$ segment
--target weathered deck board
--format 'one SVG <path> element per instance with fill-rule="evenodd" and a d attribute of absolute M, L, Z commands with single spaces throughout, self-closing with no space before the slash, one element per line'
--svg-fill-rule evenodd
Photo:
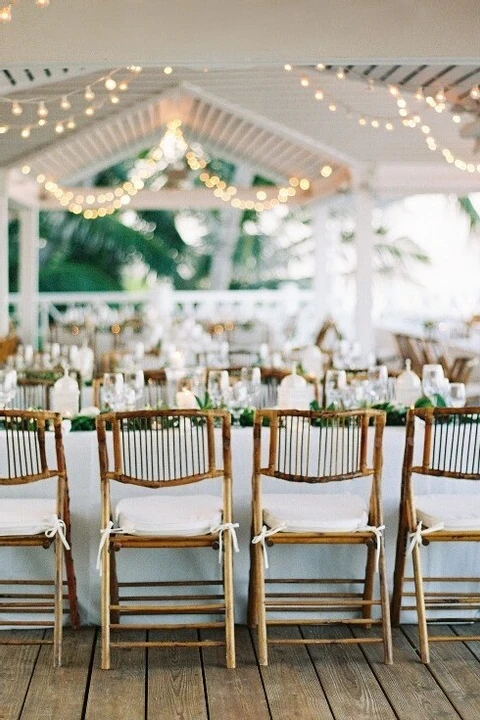
<path fill-rule="evenodd" d="M 477 659 L 462 642 L 435 642 L 430 644 L 431 661 L 428 668 L 438 684 L 443 690 L 463 720 L 478 720 L 480 713 L 480 666 Z M 452 636 L 456 634 L 450 627 L 436 626 L 434 631 L 436 635 Z M 455 626 L 458 634 L 469 634 L 475 632 L 470 625 L 465 626 Z M 416 638 L 416 628 L 405 626 L 404 631 L 408 638 Z"/>
<path fill-rule="evenodd" d="M 225 668 L 225 651 L 223 647 L 203 650 L 205 680 L 210 720 L 224 720 L 228 718 L 243 718 L 248 719 L 253 717 L 252 708 L 255 708 L 254 716 L 256 720 L 271 720 L 260 674 L 248 629 L 244 627 L 238 627 L 236 634 L 236 647 L 237 669 L 228 671 Z M 214 637 L 211 632 L 208 637 Z"/>
<path fill-rule="evenodd" d="M 40 650 L 40 646 L 16 646 L 0 645 L 0 720 L 13 720 L 19 717 L 28 689 L 34 667 Z M 21 632 L 16 633 L 18 637 L 35 635 L 41 638 L 42 632 L 36 631 L 35 633 Z"/>
<path fill-rule="evenodd" d="M 448 699 L 435 681 L 429 670 L 420 661 L 417 655 L 403 633 L 399 630 L 393 629 L 394 645 L 394 664 L 389 666 L 383 664 L 381 645 L 363 645 L 363 650 L 385 694 L 392 706 L 399 720 L 411 720 L 420 716 L 425 720 L 458 720 L 459 716 Z M 360 634 L 368 631 L 356 630 Z"/>
<path fill-rule="evenodd" d="M 395 720 L 395 715 L 374 674 L 365 663 L 365 658 L 358 645 L 339 645 L 310 646 L 310 653 L 323 688 L 325 692 L 336 720 Z M 322 637 L 341 638 L 346 636 L 346 629 L 334 627 L 315 628 L 306 627 L 302 631 L 305 637 Z"/>
<path fill-rule="evenodd" d="M 20 720 L 44 720 L 51 718 L 57 720 L 77 720 L 82 714 L 85 692 L 88 686 L 90 660 L 92 655 L 95 632 L 94 628 L 85 628 L 75 633 L 66 633 L 63 643 L 62 658 L 62 667 L 55 669 L 53 665 L 53 646 L 42 646 L 35 668 L 23 711 Z"/>
<path fill-rule="evenodd" d="M 271 713 L 273 720 L 291 720 L 297 718 L 304 720 L 329 720 L 333 718 L 329 705 L 319 681 L 307 650 L 304 646 L 292 645 L 274 645 L 269 647 L 269 665 L 260 668 Z M 298 628 L 269 628 L 269 636 L 300 637 Z"/>
<path fill-rule="evenodd" d="M 207 720 L 207 713 L 200 653 L 199 648 L 153 648 L 148 650 L 148 673 L 147 720 Z M 191 632 L 178 631 L 168 633 L 168 640 L 188 641 L 197 639 L 197 632 Z M 166 632 L 150 632 L 149 641 L 167 640 Z"/>
<path fill-rule="evenodd" d="M 416 650 L 416 627 L 405 626 L 394 631 L 394 666 L 383 665 L 381 645 L 282 645 L 269 647 L 270 666 L 258 667 L 255 650 L 255 634 L 244 627 L 237 627 L 237 670 L 226 670 L 223 648 L 113 649 L 112 670 L 100 670 L 99 634 L 92 628 L 65 632 L 63 668 L 54 670 L 52 664 L 52 648 L 33 646 L 0 646 L 0 720 L 98 720 L 107 716 L 119 720 L 291 720 L 408 720 L 420 717 L 424 720 L 477 720 L 480 716 L 480 642 L 433 643 L 431 647 L 431 663 L 427 668 L 419 660 Z M 311 634 L 334 637 L 346 630 L 331 628 L 292 627 L 287 630 L 294 638 Z M 464 635 L 472 633 L 472 626 L 457 625 L 437 628 L 440 633 Z M 145 632 L 129 634 L 135 640 L 145 640 Z"/>
<path fill-rule="evenodd" d="M 117 649 L 113 647 L 111 657 L 111 670 L 100 670 L 100 633 L 98 633 L 98 640 L 96 645 L 94 662 L 88 694 L 85 720 L 97 720 L 109 717 L 118 720 L 145 720 L 145 675 L 146 669 L 145 650 L 141 648 Z M 143 640 L 146 633 L 122 633 L 122 639 Z"/>

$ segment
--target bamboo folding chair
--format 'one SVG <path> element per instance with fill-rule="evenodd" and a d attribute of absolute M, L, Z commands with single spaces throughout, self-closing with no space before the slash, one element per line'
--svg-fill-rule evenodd
<path fill-rule="evenodd" d="M 392 663 L 392 649 L 384 549 L 381 498 L 382 442 L 385 414 L 379 411 L 363 410 L 340 412 L 315 412 L 292 410 L 258 410 L 255 417 L 254 432 L 252 535 L 248 618 L 250 627 L 258 627 L 259 664 L 268 664 L 267 644 L 311 644 L 383 642 L 385 663 Z M 309 577 L 266 577 L 265 568 L 269 566 L 265 547 L 277 545 L 326 545 L 367 545 L 366 569 L 362 578 L 323 577 L 321 570 L 309 573 Z M 365 636 L 338 638 L 291 638 L 267 635 L 267 627 L 275 625 L 320 625 L 337 624 L 359 626 L 381 625 L 382 637 Z M 328 494 L 318 487 L 312 492 L 291 492 L 284 487 L 282 494 L 263 492 L 262 487 L 266 479 L 271 484 L 321 485 L 331 482 L 337 494 Z M 365 485 L 363 495 L 346 494 L 345 485 L 358 478 L 366 478 L 357 482 Z M 379 569 L 379 599 L 375 599 L 375 570 Z M 331 558 L 320 561 L 317 549 L 314 559 L 324 568 Z M 373 607 L 379 608 L 380 620 L 373 617 Z M 366 446 L 371 434 L 374 447 Z M 286 618 L 284 613 L 295 614 L 295 619 Z M 261 428 L 267 422 L 269 429 Z M 351 591 L 359 586 L 358 592 Z"/>
<path fill-rule="evenodd" d="M 20 409 L 25 410 L 30 408 L 47 410 L 51 410 L 51 395 L 55 380 L 50 378 L 49 379 L 27 378 L 19 378 L 17 382 L 17 388 L 13 403 L 14 407 Z"/>
<path fill-rule="evenodd" d="M 23 612 L 29 617 L 24 620 L 1 619 L 0 625 L 4 627 L 23 628 L 53 628 L 53 639 L 43 638 L 22 639 L 6 633 L 0 633 L 0 644 L 54 644 L 54 666 L 61 666 L 63 612 L 64 600 L 68 599 L 71 624 L 75 629 L 79 627 L 79 620 L 73 559 L 70 547 L 71 537 L 68 486 L 62 437 L 61 415 L 54 413 L 37 411 L 33 412 L 10 410 L 0 410 L 0 425 L 5 443 L 4 460 L 0 459 L 0 487 L 2 494 L 0 501 L 0 548 L 33 547 L 48 548 L 53 545 L 55 552 L 55 568 L 54 579 L 33 579 L 1 578 L 0 583 L 0 613 L 2 617 L 11 616 L 16 617 Z M 56 478 L 56 490 L 47 498 L 28 497 L 26 492 L 21 498 L 8 492 L 7 488 L 38 483 Z M 56 462 L 52 467 L 47 460 L 45 433 L 47 423 L 54 430 Z M 65 559 L 66 582 L 63 581 L 63 563 Z M 68 591 L 64 597 L 64 585 Z M 32 615 L 42 619 L 31 619 Z"/>
<path fill-rule="evenodd" d="M 121 617 L 140 615 L 221 616 L 222 620 L 188 621 L 174 625 L 173 629 L 187 628 L 192 629 L 224 628 L 224 640 L 152 640 L 134 644 L 147 647 L 200 646 L 226 646 L 226 667 L 235 668 L 233 577 L 232 553 L 236 540 L 232 516 L 231 461 L 230 450 L 230 415 L 224 411 L 170 410 L 144 410 L 105 414 L 97 418 L 101 478 L 102 540 L 99 552 L 102 575 L 101 609 L 102 629 L 102 669 L 110 668 L 110 647 L 128 647 L 131 643 L 124 641 L 111 641 L 111 631 L 138 629 L 168 631 L 173 626 L 159 623 L 121 624 Z M 118 582 L 114 551 L 126 548 L 143 549 L 158 548 L 184 549 L 218 547 L 222 579 L 170 578 L 158 581 Z M 194 485 L 216 480 L 221 483 L 223 489 L 217 494 L 171 494 L 167 491 L 153 497 L 151 491 L 159 491 L 178 486 Z M 124 498 L 114 506 L 111 499 L 112 482 L 137 486 L 148 490 L 140 496 Z M 109 456 L 106 435 L 107 426 L 112 428 L 113 442 L 113 455 Z M 214 428 L 216 423 L 220 425 L 221 443 L 217 440 Z M 187 587 L 194 588 L 194 594 L 185 594 Z M 161 588 L 166 588 L 166 594 L 160 595 Z M 140 594 L 135 596 L 135 587 Z"/>
<path fill-rule="evenodd" d="M 457 576 L 424 576 L 422 572 L 420 546 L 436 542 L 480 542 L 480 492 L 459 493 L 459 481 L 480 481 L 480 407 L 461 408 L 418 408 L 409 411 L 407 420 L 394 580 L 391 611 L 392 623 L 398 626 L 402 610 L 417 610 L 420 652 L 422 662 L 429 663 L 429 642 L 480 639 L 480 635 L 462 636 L 435 635 L 427 630 L 427 622 L 445 618 L 434 617 L 437 611 L 453 608 L 457 611 L 473 610 L 480 607 L 480 592 L 465 591 L 459 584 L 474 583 L 477 588 L 480 577 Z M 413 577 L 405 577 L 406 561 L 411 553 L 413 564 Z M 422 482 L 429 487 L 418 494 L 416 489 Z M 418 445 L 418 462 L 414 442 Z M 446 585 L 451 589 L 444 589 L 439 583 Z M 462 570 L 465 562 L 458 564 Z M 433 492 L 427 489 L 436 486 Z M 453 617 L 447 621 L 455 622 Z"/>

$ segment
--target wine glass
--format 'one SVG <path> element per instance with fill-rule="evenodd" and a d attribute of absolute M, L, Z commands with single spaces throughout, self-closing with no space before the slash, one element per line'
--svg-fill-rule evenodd
<path fill-rule="evenodd" d="M 245 367 L 241 369 L 240 381 L 245 385 L 247 393 L 247 404 L 254 407 L 257 407 L 260 399 L 261 391 L 261 372 L 259 367 L 247 368 Z"/>
<path fill-rule="evenodd" d="M 443 369 L 440 364 L 427 364 L 423 366 L 422 375 L 422 383 L 424 395 L 428 397 L 435 405 L 435 395 L 444 393 L 444 381 L 445 381 Z"/>
<path fill-rule="evenodd" d="M 329 407 L 332 405 L 339 407 L 343 406 L 343 396 L 347 384 L 346 379 L 346 374 L 345 370 L 328 369 L 326 373 L 325 378 L 325 394 L 326 406 Z"/>
<path fill-rule="evenodd" d="M 229 387 L 229 378 L 228 371 L 224 370 L 211 370 L 208 374 L 207 390 L 213 407 L 220 407 L 228 399 Z"/>
<path fill-rule="evenodd" d="M 127 409 L 132 410 L 134 409 L 143 396 L 145 383 L 143 370 L 137 370 L 135 371 L 129 371 L 124 373 L 124 398 Z"/>
<path fill-rule="evenodd" d="M 464 407 L 466 403 L 466 391 L 465 384 L 460 382 L 454 382 L 449 385 L 449 401 L 450 406 L 456 408 L 460 407 Z"/>
<path fill-rule="evenodd" d="M 122 373 L 105 373 L 103 377 L 103 386 L 102 388 L 103 400 L 111 410 L 121 410 L 124 406 L 124 377 Z"/>
<path fill-rule="evenodd" d="M 239 380 L 232 385 L 228 397 L 228 407 L 232 415 L 234 425 L 238 423 L 242 411 L 249 406 L 249 393 L 247 384 L 243 380 Z"/>
<path fill-rule="evenodd" d="M 13 399 L 15 395 L 17 384 L 17 375 L 15 370 L 11 369 L 0 370 L 0 409 L 5 409 L 7 406 Z"/>
<path fill-rule="evenodd" d="M 387 398 L 388 386 L 388 371 L 386 365 L 380 365 L 378 366 L 370 367 L 367 372 L 367 388 L 372 404 L 385 402 Z"/>

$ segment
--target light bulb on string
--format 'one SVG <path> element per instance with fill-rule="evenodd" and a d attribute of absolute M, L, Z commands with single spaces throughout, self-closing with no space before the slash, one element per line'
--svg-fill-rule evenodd
<path fill-rule="evenodd" d="M 70 109 L 71 108 L 71 104 L 69 99 L 68 96 L 64 95 L 61 100 L 60 103 L 60 105 L 61 109 L 66 110 Z"/>
<path fill-rule="evenodd" d="M 17 102 L 13 102 L 11 109 L 12 114 L 16 116 L 20 116 L 23 112 L 23 109 L 21 105 Z"/>
<path fill-rule="evenodd" d="M 95 98 L 95 94 L 90 86 L 87 86 L 85 90 L 84 96 L 87 101 L 90 101 L 94 99 Z"/>
<path fill-rule="evenodd" d="M 30 137 L 31 133 L 31 131 L 29 127 L 26 127 L 21 130 L 21 134 L 20 132 L 22 138 L 27 139 Z"/>
<path fill-rule="evenodd" d="M 479 85 L 474 85 L 471 89 L 469 94 L 471 99 L 478 100 L 480 97 L 480 89 Z"/>
<path fill-rule="evenodd" d="M 44 8 L 49 6 L 50 0 L 35 0 L 35 3 L 37 7 Z"/>
<path fill-rule="evenodd" d="M 436 101 L 440 103 L 444 103 L 446 100 L 446 96 L 443 88 L 439 88 L 441 89 L 436 93 L 435 97 Z"/>
<path fill-rule="evenodd" d="M 110 91 L 115 90 L 117 86 L 116 82 L 112 77 L 108 77 L 105 82 L 105 88 Z"/>
<path fill-rule="evenodd" d="M 10 22 L 12 17 L 11 12 L 11 4 L 3 5 L 0 9 L 0 23 L 6 23 Z"/>
<path fill-rule="evenodd" d="M 55 126 L 55 131 L 57 134 L 61 134 L 64 132 L 65 128 L 63 123 L 62 122 L 58 122 Z"/>
<path fill-rule="evenodd" d="M 47 107 L 46 106 L 44 101 L 41 101 L 38 106 L 37 113 L 38 117 L 41 118 L 46 118 L 48 115 L 49 111 Z"/>

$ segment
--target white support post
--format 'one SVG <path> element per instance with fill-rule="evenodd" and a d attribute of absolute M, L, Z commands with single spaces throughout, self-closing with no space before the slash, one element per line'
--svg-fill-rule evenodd
<path fill-rule="evenodd" d="M 39 265 L 39 210 L 33 207 L 19 209 L 19 231 L 20 256 L 19 279 L 19 336 L 23 343 L 32 345 L 36 349 L 38 344 L 38 287 Z"/>
<path fill-rule="evenodd" d="M 312 283 L 313 297 L 312 301 L 316 326 L 320 327 L 326 318 L 330 316 L 332 312 L 333 279 L 332 274 L 332 259 L 334 239 L 333 228 L 334 224 L 330 215 L 332 207 L 331 203 L 327 201 L 321 201 L 312 206 L 312 235 L 315 245 L 315 272 Z"/>
<path fill-rule="evenodd" d="M 8 206 L 7 183 L 7 173 L 0 171 L 0 338 L 8 335 L 9 329 L 8 297 L 9 287 L 9 259 L 8 236 Z"/>
<path fill-rule="evenodd" d="M 373 297 L 373 260 L 374 236 L 372 223 L 373 219 L 374 200 L 366 172 L 354 177 L 354 190 L 355 232 L 357 257 L 356 278 L 355 336 L 360 346 L 362 357 L 367 358 L 369 354 L 374 353 Z"/>

